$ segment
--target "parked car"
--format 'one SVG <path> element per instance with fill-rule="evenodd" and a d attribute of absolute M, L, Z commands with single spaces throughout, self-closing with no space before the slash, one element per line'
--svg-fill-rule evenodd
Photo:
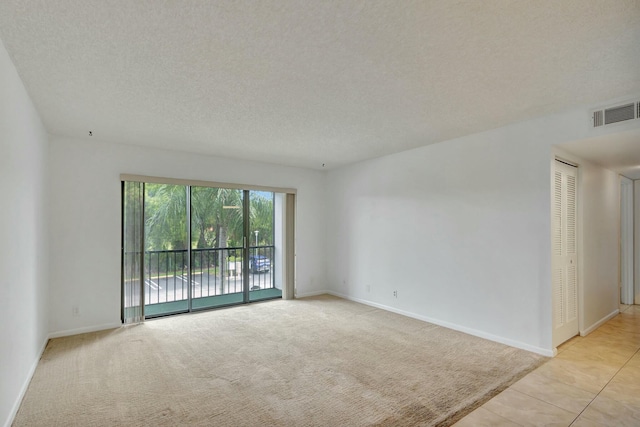
<path fill-rule="evenodd" d="M 252 273 L 256 273 L 269 272 L 271 268 L 271 264 L 270 260 L 266 257 L 261 255 L 255 256 L 250 256 L 249 261 L 249 268 Z"/>

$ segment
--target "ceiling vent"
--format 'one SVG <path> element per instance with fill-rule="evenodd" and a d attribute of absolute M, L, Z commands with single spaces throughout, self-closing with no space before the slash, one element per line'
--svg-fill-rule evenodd
<path fill-rule="evenodd" d="M 592 127 L 595 128 L 640 118 L 640 102 L 627 102 L 627 103 L 593 111 L 592 116 Z"/>

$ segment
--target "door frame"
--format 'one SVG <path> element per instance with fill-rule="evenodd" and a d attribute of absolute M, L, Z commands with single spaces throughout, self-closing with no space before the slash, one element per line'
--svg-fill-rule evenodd
<path fill-rule="evenodd" d="M 557 353 L 557 348 L 561 343 L 556 344 L 556 340 L 553 322 L 553 306 L 554 302 L 553 295 L 553 259 L 553 207 L 555 191 L 554 186 L 556 160 L 576 167 L 577 202 L 576 211 L 576 257 L 578 265 L 577 270 L 577 285 L 578 299 L 577 303 L 578 333 L 580 336 L 584 336 L 584 306 L 583 271 L 584 262 L 583 257 L 583 197 L 582 170 L 580 166 L 580 162 L 570 154 L 564 152 L 554 146 L 550 160 L 549 186 L 550 190 L 550 204 L 549 208 L 550 218 L 549 234 L 550 238 L 549 279 L 550 277 L 550 319 L 551 341 L 553 351 L 555 356 Z"/>
<path fill-rule="evenodd" d="M 634 292 L 635 290 L 634 301 L 635 304 L 640 304 L 640 180 L 633 181 L 634 201 L 633 205 L 634 211 L 634 283 Z"/>
<path fill-rule="evenodd" d="M 624 176 L 620 175 L 620 275 L 620 304 L 634 304 L 634 203 L 634 181 Z"/>

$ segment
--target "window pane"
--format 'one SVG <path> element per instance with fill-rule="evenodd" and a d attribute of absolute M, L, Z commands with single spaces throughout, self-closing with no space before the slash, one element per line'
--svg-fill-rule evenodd
<path fill-rule="evenodd" d="M 282 297 L 281 286 L 276 286 L 276 249 L 274 243 L 274 193 L 261 191 L 250 191 L 250 210 L 249 263 L 250 301 L 278 297 Z"/>

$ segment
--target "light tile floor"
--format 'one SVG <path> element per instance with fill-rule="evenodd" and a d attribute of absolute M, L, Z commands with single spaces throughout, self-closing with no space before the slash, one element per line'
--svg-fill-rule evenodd
<path fill-rule="evenodd" d="M 458 422 L 455 427 L 483 426 L 640 426 L 640 306 L 620 306 L 621 313 L 585 337 L 574 337 L 559 347 L 557 356 L 547 362 Z"/>

